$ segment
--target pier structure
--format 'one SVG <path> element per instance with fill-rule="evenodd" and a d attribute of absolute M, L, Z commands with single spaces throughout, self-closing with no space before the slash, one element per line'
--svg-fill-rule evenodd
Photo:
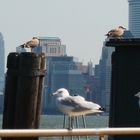
<path fill-rule="evenodd" d="M 4 98 L 4 106 L 3 117 L 2 128 L 5 129 L 35 129 L 39 128 L 40 123 L 39 125 L 41 110 L 41 101 L 43 85 L 43 78 L 45 74 L 45 69 L 44 71 L 45 63 L 45 54 L 41 53 L 40 54 L 28 52 L 23 52 L 25 53 L 11 53 L 8 55 L 7 64 L 6 80 Z M 26 138 L 26 140 L 37 140 L 40 138 L 36 137 L 32 137 L 34 138 Z M 2 138 L 2 140 L 7 140 L 7 138 Z M 15 140 L 22 139 L 20 138 L 15 138 Z M 8 140 L 12 140 L 9 137 Z"/>
<path fill-rule="evenodd" d="M 109 127 L 140 127 L 140 108 L 138 103 L 139 99 L 135 96 L 140 90 L 140 38 L 129 38 L 127 39 L 110 39 L 106 42 L 106 46 L 113 47 L 115 47 L 115 51 L 112 54 L 112 65 L 111 92 L 109 120 Z M 125 136 L 119 135 L 115 135 L 117 136 L 111 136 L 110 135 L 109 140 L 140 140 L 140 135 L 129 135 Z"/>

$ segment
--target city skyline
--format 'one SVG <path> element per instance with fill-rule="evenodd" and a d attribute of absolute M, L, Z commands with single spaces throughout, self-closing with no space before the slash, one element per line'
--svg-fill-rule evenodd
<path fill-rule="evenodd" d="M 67 54 L 70 56 L 78 57 L 81 62 L 87 63 L 90 59 L 94 64 L 98 64 L 101 54 L 101 49 L 103 45 L 105 38 L 104 34 L 109 30 L 119 25 L 121 25 L 127 28 L 128 26 L 128 1 L 126 0 L 123 1 L 121 0 L 114 1 L 110 0 L 106 1 L 90 0 L 79 0 L 73 1 L 75 0 L 68 1 L 62 0 L 56 1 L 58 0 L 46 0 L 38 1 L 40 0 L 35 1 L 31 0 L 20 1 L 16 0 L 14 1 L 10 1 L 4 0 L 6 1 L 1 1 L 0 9 L 1 21 L 0 25 L 1 29 L 0 30 L 4 37 L 5 43 L 6 55 L 7 57 L 8 53 L 15 50 L 17 46 L 32 38 L 32 36 L 48 36 L 57 37 L 61 38 L 61 41 L 66 45 L 67 49 Z"/>

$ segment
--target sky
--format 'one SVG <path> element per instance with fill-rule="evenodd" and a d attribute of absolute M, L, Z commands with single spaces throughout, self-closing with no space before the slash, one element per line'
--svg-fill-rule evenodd
<path fill-rule="evenodd" d="M 77 57 L 79 61 L 80 61 L 86 64 L 88 61 L 92 61 L 94 64 L 98 64 L 101 54 L 102 47 L 106 37 L 104 35 L 111 29 L 117 26 L 121 25 L 128 28 L 128 0 L 0 0 L 0 31 L 3 35 L 5 43 L 6 57 L 11 52 L 15 52 L 17 46 L 24 43 L 29 40 L 34 36 L 51 37 L 60 37 L 62 44 L 65 44 L 67 48 L 67 55 Z"/>

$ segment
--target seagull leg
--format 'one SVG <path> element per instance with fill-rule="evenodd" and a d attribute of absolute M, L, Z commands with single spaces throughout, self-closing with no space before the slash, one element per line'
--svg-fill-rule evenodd
<path fill-rule="evenodd" d="M 75 117 L 71 116 L 71 127 L 73 130 L 74 126 L 74 118 Z"/>
<path fill-rule="evenodd" d="M 63 126 L 64 129 L 66 125 L 66 115 L 64 114 Z"/>
<path fill-rule="evenodd" d="M 68 116 L 68 130 L 72 130 L 71 125 L 71 116 Z"/>
<path fill-rule="evenodd" d="M 68 127 L 69 130 L 72 130 L 74 126 L 74 117 L 73 116 L 69 116 Z"/>

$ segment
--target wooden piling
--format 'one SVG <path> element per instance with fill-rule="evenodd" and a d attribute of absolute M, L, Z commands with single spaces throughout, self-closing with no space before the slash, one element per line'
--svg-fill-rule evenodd
<path fill-rule="evenodd" d="M 19 54 L 17 53 L 10 53 L 8 56 L 7 62 L 7 66 L 6 81 L 5 87 L 4 100 L 3 118 L 2 128 L 5 129 L 13 129 L 14 127 L 15 113 L 16 99 L 17 87 L 18 71 L 18 62 Z"/>
<path fill-rule="evenodd" d="M 39 54 L 27 52 L 26 53 L 16 54 L 18 53 L 13 53 L 8 56 L 8 60 L 7 65 L 8 69 L 7 74 L 5 92 L 4 110 L 3 123 L 3 128 L 12 129 L 30 129 L 39 128 L 39 123 L 41 111 L 41 101 L 43 85 L 44 70 L 45 62 L 45 57 L 43 53 Z M 20 139 L 29 140 L 38 140 L 38 136 L 34 138 L 14 138 L 14 140 L 22 140 Z M 13 140 L 10 138 L 8 138 L 8 140 Z M 2 139 L 6 140 L 7 138 Z"/>
<path fill-rule="evenodd" d="M 45 66 L 45 61 L 46 63 L 45 58 L 45 54 L 40 53 L 42 54 L 40 54 L 41 59 L 40 70 L 39 85 L 38 93 L 37 100 L 37 101 L 36 116 L 35 121 L 36 119 L 34 128 L 39 128 L 40 122 L 40 118 L 42 103 L 42 94 L 43 90 L 44 80 L 45 70 L 44 72 Z"/>
<path fill-rule="evenodd" d="M 21 53 L 19 59 L 19 73 L 17 89 L 16 105 L 15 120 L 15 128 L 34 128 L 36 112 L 37 104 L 38 88 L 39 90 L 38 84 L 39 86 L 39 73 L 41 62 L 41 57 L 38 57 L 38 55 L 34 53 Z"/>
<path fill-rule="evenodd" d="M 112 57 L 112 69 L 111 90 L 111 98 L 109 118 L 109 126 L 112 127 L 140 127 L 140 109 L 138 105 L 138 101 L 139 99 L 135 97 L 135 94 L 140 91 L 140 38 L 135 39 L 131 38 L 133 39 L 111 39 L 105 43 L 107 46 L 111 46 L 115 47 L 115 52 L 113 52 Z M 140 140 L 140 135 L 129 135 L 125 136 L 119 135 L 117 136 L 111 136 L 110 135 L 109 140 Z"/>

